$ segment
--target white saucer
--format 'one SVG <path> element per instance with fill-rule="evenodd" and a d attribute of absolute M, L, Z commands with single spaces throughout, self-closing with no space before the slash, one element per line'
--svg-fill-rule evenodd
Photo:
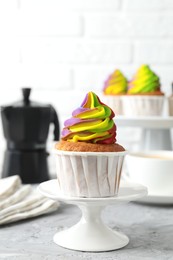
<path fill-rule="evenodd" d="M 129 201 L 136 200 L 146 195 L 147 195 L 147 189 L 141 185 L 134 184 L 125 182 L 121 182 L 120 188 L 118 196 L 113 197 L 99 198 L 87 198 L 69 197 L 61 194 L 58 189 L 58 185 L 57 180 L 51 180 L 46 182 L 42 183 L 38 186 L 39 191 L 45 196 L 55 200 L 64 201 L 65 203 L 74 204 L 80 208 L 82 212 L 82 218 L 77 224 L 66 230 L 61 231 L 54 235 L 54 242 L 59 245 L 66 248 L 75 250 L 96 252 L 107 251 L 118 249 L 123 247 L 127 245 L 129 241 L 128 237 L 120 232 L 112 230 L 104 224 L 101 218 L 101 212 L 104 207 L 111 204 L 117 204 L 124 203 Z"/>
<path fill-rule="evenodd" d="M 173 203 L 173 194 L 153 194 L 149 192 L 148 191 L 148 195 L 139 199 L 138 198 L 138 202 L 146 203 L 149 204 L 166 205 L 172 205 Z M 134 185 L 133 179 L 132 181 L 125 173 L 123 176 L 123 181 L 127 182 L 128 184 L 132 183 L 130 184 Z"/>
<path fill-rule="evenodd" d="M 172 205 L 173 203 L 173 195 L 164 195 L 150 194 L 146 195 L 148 196 L 139 199 L 138 202 L 143 202 L 149 204 L 165 205 Z"/>

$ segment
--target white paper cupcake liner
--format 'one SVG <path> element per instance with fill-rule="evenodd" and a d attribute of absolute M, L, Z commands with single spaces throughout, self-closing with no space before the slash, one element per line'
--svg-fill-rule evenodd
<path fill-rule="evenodd" d="M 57 177 L 60 191 L 65 195 L 69 196 L 78 197 L 101 197 L 114 196 L 118 194 L 119 185 L 124 157 L 127 152 L 102 152 L 98 153 L 94 152 L 69 152 L 60 150 L 56 150 L 56 157 Z"/>
<path fill-rule="evenodd" d="M 105 95 L 103 99 L 104 103 L 108 105 L 114 112 L 117 115 L 123 115 L 123 106 L 121 98 L 121 95 Z"/>
<path fill-rule="evenodd" d="M 172 116 L 173 116 L 173 97 L 169 98 L 168 97 L 168 101 L 169 115 Z"/>
<path fill-rule="evenodd" d="M 127 95 L 122 97 L 123 107 L 124 115 L 129 116 L 158 116 L 162 115 L 163 109 L 164 100 L 164 96 L 141 96 L 143 95 L 131 96 Z"/>

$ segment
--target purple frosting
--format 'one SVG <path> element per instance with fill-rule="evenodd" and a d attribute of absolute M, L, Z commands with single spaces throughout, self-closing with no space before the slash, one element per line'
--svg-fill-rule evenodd
<path fill-rule="evenodd" d="M 77 118 L 69 118 L 71 119 L 67 119 L 64 123 L 65 128 L 66 127 L 71 126 L 73 125 L 81 122 L 81 119 Z"/>
<path fill-rule="evenodd" d="M 86 108 L 80 107 L 76 109 L 72 112 L 72 116 L 77 116 L 79 114 L 90 110 L 90 108 Z"/>
<path fill-rule="evenodd" d="M 67 128 L 64 128 L 62 131 L 62 136 L 65 136 L 71 133 Z"/>
<path fill-rule="evenodd" d="M 71 119 L 67 119 L 64 123 L 64 126 L 67 127 L 69 127 L 77 124 L 83 122 L 81 123 L 90 122 L 96 121 L 99 119 L 87 119 L 85 120 L 77 118 L 69 118 Z"/>

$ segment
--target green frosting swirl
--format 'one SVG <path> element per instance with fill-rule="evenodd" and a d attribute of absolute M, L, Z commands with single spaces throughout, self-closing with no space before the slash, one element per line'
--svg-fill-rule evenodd
<path fill-rule="evenodd" d="M 113 118 L 115 113 L 108 106 L 101 102 L 97 95 L 93 92 L 89 92 L 86 96 L 80 107 L 74 110 L 71 118 L 66 120 L 64 123 L 64 127 L 62 133 L 62 139 L 66 141 L 73 142 L 88 142 L 92 143 L 111 144 L 116 142 L 116 127 Z"/>
<path fill-rule="evenodd" d="M 148 65 L 142 65 L 137 71 L 133 79 L 129 82 L 128 89 L 128 94 L 148 93 L 151 92 L 160 91 L 160 81 L 158 76 L 152 71 Z"/>

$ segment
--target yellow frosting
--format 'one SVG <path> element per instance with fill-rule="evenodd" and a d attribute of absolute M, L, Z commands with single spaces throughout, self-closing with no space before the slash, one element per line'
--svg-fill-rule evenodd
<path fill-rule="evenodd" d="M 132 94 L 145 93 L 152 92 L 160 90 L 160 84 L 159 77 L 150 69 L 148 65 L 142 65 L 137 71 L 133 79 L 129 83 L 129 85 L 128 94 Z"/>
<path fill-rule="evenodd" d="M 86 96 L 81 106 L 75 110 L 72 114 L 72 118 L 65 121 L 64 126 L 62 133 L 62 139 L 72 142 L 76 142 L 81 141 L 95 143 L 103 143 L 108 144 L 115 143 L 116 129 L 115 124 L 113 120 L 114 114 L 112 110 L 109 107 L 102 103 L 96 94 L 90 91 Z"/>
<path fill-rule="evenodd" d="M 106 95 L 116 95 L 126 93 L 127 89 L 127 80 L 120 70 L 115 70 L 108 78 L 105 82 L 104 86 L 103 91 Z"/>

